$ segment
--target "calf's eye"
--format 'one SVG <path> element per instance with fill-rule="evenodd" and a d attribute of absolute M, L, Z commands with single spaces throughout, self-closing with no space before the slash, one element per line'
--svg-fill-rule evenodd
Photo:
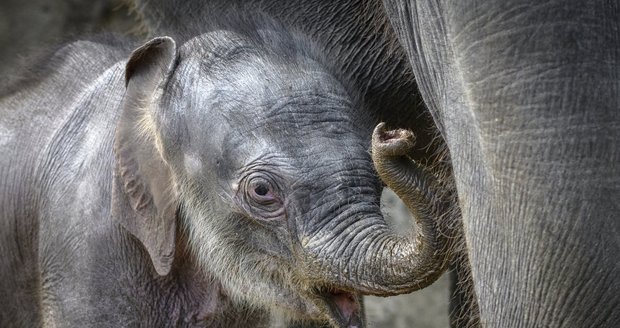
<path fill-rule="evenodd" d="M 266 185 L 262 183 L 259 184 L 254 187 L 254 191 L 257 195 L 262 196 L 266 196 L 269 192 L 269 187 Z"/>
<path fill-rule="evenodd" d="M 282 218 L 285 212 L 281 196 L 281 190 L 275 180 L 269 174 L 258 172 L 260 173 L 254 173 L 242 179 L 241 184 L 240 192 L 237 199 L 240 203 L 241 207 L 248 213 L 250 217 L 261 220 L 272 220 Z"/>
<path fill-rule="evenodd" d="M 275 201 L 276 197 L 274 192 L 274 188 L 271 182 L 263 177 L 257 177 L 253 178 L 249 181 L 247 190 L 249 191 L 249 196 L 255 201 L 262 204 L 269 203 Z"/>

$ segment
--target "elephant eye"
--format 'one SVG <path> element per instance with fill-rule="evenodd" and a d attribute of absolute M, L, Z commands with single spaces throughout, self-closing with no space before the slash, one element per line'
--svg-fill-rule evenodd
<path fill-rule="evenodd" d="M 267 205 L 272 203 L 277 200 L 274 189 L 273 184 L 268 180 L 264 178 L 260 177 L 255 177 L 250 179 L 247 190 L 249 191 L 250 198 L 259 204 L 263 205 Z"/>
<path fill-rule="evenodd" d="M 250 217 L 264 221 L 268 221 L 282 218 L 285 212 L 280 189 L 273 177 L 267 172 L 255 172 L 242 179 L 242 185 L 236 198 L 240 205 Z"/>
<path fill-rule="evenodd" d="M 257 195 L 262 196 L 266 196 L 269 192 L 269 187 L 264 184 L 260 184 L 255 187 L 254 191 Z"/>

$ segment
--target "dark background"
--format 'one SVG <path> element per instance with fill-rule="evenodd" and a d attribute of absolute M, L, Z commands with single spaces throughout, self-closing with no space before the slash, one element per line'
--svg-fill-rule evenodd
<path fill-rule="evenodd" d="M 0 80 L 4 82 L 17 72 L 19 67 L 33 54 L 55 44 L 79 38 L 84 35 L 106 31 L 143 37 L 146 35 L 137 18 L 129 14 L 130 10 L 122 0 L 0 0 Z M 386 298 L 366 297 L 366 311 L 370 327 L 402 328 L 415 327 L 448 327 L 448 305 L 449 297 L 447 280 L 445 275 L 438 282 L 426 289 L 412 294 Z M 402 203 L 390 192 L 385 192 L 382 201 L 385 210 L 393 220 L 393 224 L 406 227 L 404 230 L 410 229 L 408 212 Z"/>

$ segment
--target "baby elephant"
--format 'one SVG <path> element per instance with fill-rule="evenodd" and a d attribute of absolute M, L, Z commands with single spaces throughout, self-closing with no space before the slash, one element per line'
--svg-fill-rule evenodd
<path fill-rule="evenodd" d="M 435 180 L 405 156 L 413 143 L 411 133 L 376 128 L 370 156 L 372 122 L 357 104 L 355 92 L 330 72 L 330 65 L 302 35 L 283 30 L 277 23 L 255 19 L 207 32 L 178 45 L 169 37 L 156 37 L 129 54 L 127 42 L 119 40 L 81 41 L 63 47 L 26 76 L 2 92 L 0 104 L 0 321 L 1 327 L 167 327 L 176 326 L 251 327 L 268 325 L 269 312 L 285 316 L 292 322 L 355 328 L 364 325 L 359 301 L 362 294 L 387 295 L 411 292 L 432 283 L 444 270 L 447 262 L 446 243 L 433 219 L 445 210 L 434 194 Z M 379 173 L 416 214 L 417 233 L 407 238 L 390 230 L 380 212 L 379 199 L 383 186 L 373 166 L 373 159 Z"/>

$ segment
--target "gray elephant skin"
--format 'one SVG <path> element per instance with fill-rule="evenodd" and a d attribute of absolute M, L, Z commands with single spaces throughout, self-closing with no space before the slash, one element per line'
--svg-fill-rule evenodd
<path fill-rule="evenodd" d="M 437 179 L 403 155 L 412 153 L 411 134 L 375 129 L 372 159 L 369 138 L 374 124 L 348 80 L 332 72 L 329 59 L 306 36 L 286 29 L 265 15 L 242 18 L 224 17 L 207 32 L 179 43 L 169 37 L 157 37 L 133 51 L 134 43 L 116 38 L 78 41 L 60 48 L 0 94 L 0 215 L 0 325 L 4 327 L 239 326 L 266 326 L 272 313 L 289 317 L 291 322 L 324 324 L 337 327 L 363 327 L 360 294 L 389 295 L 413 291 L 432 283 L 448 265 L 447 240 L 433 219 L 448 210 L 447 201 L 436 201 Z M 404 238 L 390 230 L 379 210 L 379 198 L 383 185 L 373 167 L 373 159 L 381 176 L 417 214 L 418 234 Z"/>
<path fill-rule="evenodd" d="M 618 1 L 409 1 L 385 0 L 386 8 L 403 44 L 407 50 L 421 93 L 450 150 L 474 285 L 473 297 L 479 303 L 479 322 L 486 327 L 619 327 L 620 323 L 620 224 L 618 217 L 620 194 L 620 31 L 620 10 Z"/>
<path fill-rule="evenodd" d="M 151 35 L 170 35 L 179 40 L 202 33 L 210 28 L 210 20 L 227 12 L 258 12 L 265 13 L 282 23 L 286 28 L 304 33 L 324 56 L 330 58 L 330 70 L 341 79 L 349 81 L 346 87 L 359 96 L 367 117 L 377 122 L 383 121 L 392 127 L 405 127 L 415 132 L 414 159 L 439 162 L 438 155 L 444 147 L 442 138 L 437 139 L 438 132 L 420 98 L 406 54 L 401 47 L 379 0 L 349 0 L 345 1 L 317 0 L 187 0 L 176 1 L 155 0 L 127 0 Z"/>
<path fill-rule="evenodd" d="M 616 213 L 620 187 L 618 167 L 619 114 L 618 89 L 618 4 L 612 1 L 581 2 L 577 1 L 410 1 L 384 0 L 387 14 L 408 56 L 421 92 L 449 152 L 463 218 L 465 246 L 469 260 L 462 262 L 473 270 L 472 290 L 465 289 L 455 298 L 466 307 L 457 311 L 453 323 L 459 326 L 478 325 L 508 327 L 531 326 L 618 326 L 619 290 L 619 227 Z M 393 44 L 390 29 L 366 30 L 372 23 L 384 21 L 375 0 L 366 7 L 358 1 L 287 1 L 246 1 L 276 14 L 289 23 L 309 31 L 327 51 L 337 55 L 343 63 L 340 67 L 354 78 L 356 69 L 386 57 L 386 53 L 369 51 L 363 49 L 394 49 L 395 66 L 375 67 L 376 79 L 359 79 L 357 85 L 407 92 L 406 88 L 399 88 L 399 81 L 410 83 L 409 75 L 389 75 L 390 67 L 395 72 L 408 72 L 410 68 L 402 65 L 398 47 L 384 47 Z M 187 1 L 170 6 L 163 0 L 138 1 L 137 9 L 155 29 L 174 30 L 188 22 L 198 22 L 205 3 L 222 3 L 218 1 Z M 367 106 L 379 117 L 387 117 L 392 126 L 412 126 L 410 121 L 393 115 L 415 110 L 407 106 L 393 106 L 389 99 L 379 97 L 386 106 Z M 346 65 L 352 61 L 346 54 L 352 54 L 361 65 Z M 377 39 L 368 36 L 376 32 L 388 32 Z"/>
<path fill-rule="evenodd" d="M 452 177 L 449 156 L 443 139 L 420 98 L 406 54 L 393 30 L 380 0 L 355 0 L 343 1 L 321 0 L 186 0 L 173 2 L 157 0 L 131 0 L 134 8 L 151 34 L 171 34 L 181 38 L 198 34 L 208 28 L 209 17 L 216 13 L 229 10 L 238 11 L 265 12 L 275 17 L 290 29 L 303 31 L 325 55 L 333 61 L 331 66 L 335 74 L 351 82 L 348 86 L 352 93 L 358 94 L 364 110 L 362 115 L 377 121 L 386 121 L 390 127 L 402 127 L 414 131 L 416 138 L 415 148 L 411 155 L 416 160 L 426 165 L 442 183 L 442 193 L 450 195 L 456 205 L 456 194 Z M 450 214 L 437 218 L 452 241 L 451 293 L 450 316 L 453 325 L 462 325 L 471 318 L 477 317 L 477 306 L 471 292 L 472 286 L 467 256 L 458 207 L 454 206 Z"/>

